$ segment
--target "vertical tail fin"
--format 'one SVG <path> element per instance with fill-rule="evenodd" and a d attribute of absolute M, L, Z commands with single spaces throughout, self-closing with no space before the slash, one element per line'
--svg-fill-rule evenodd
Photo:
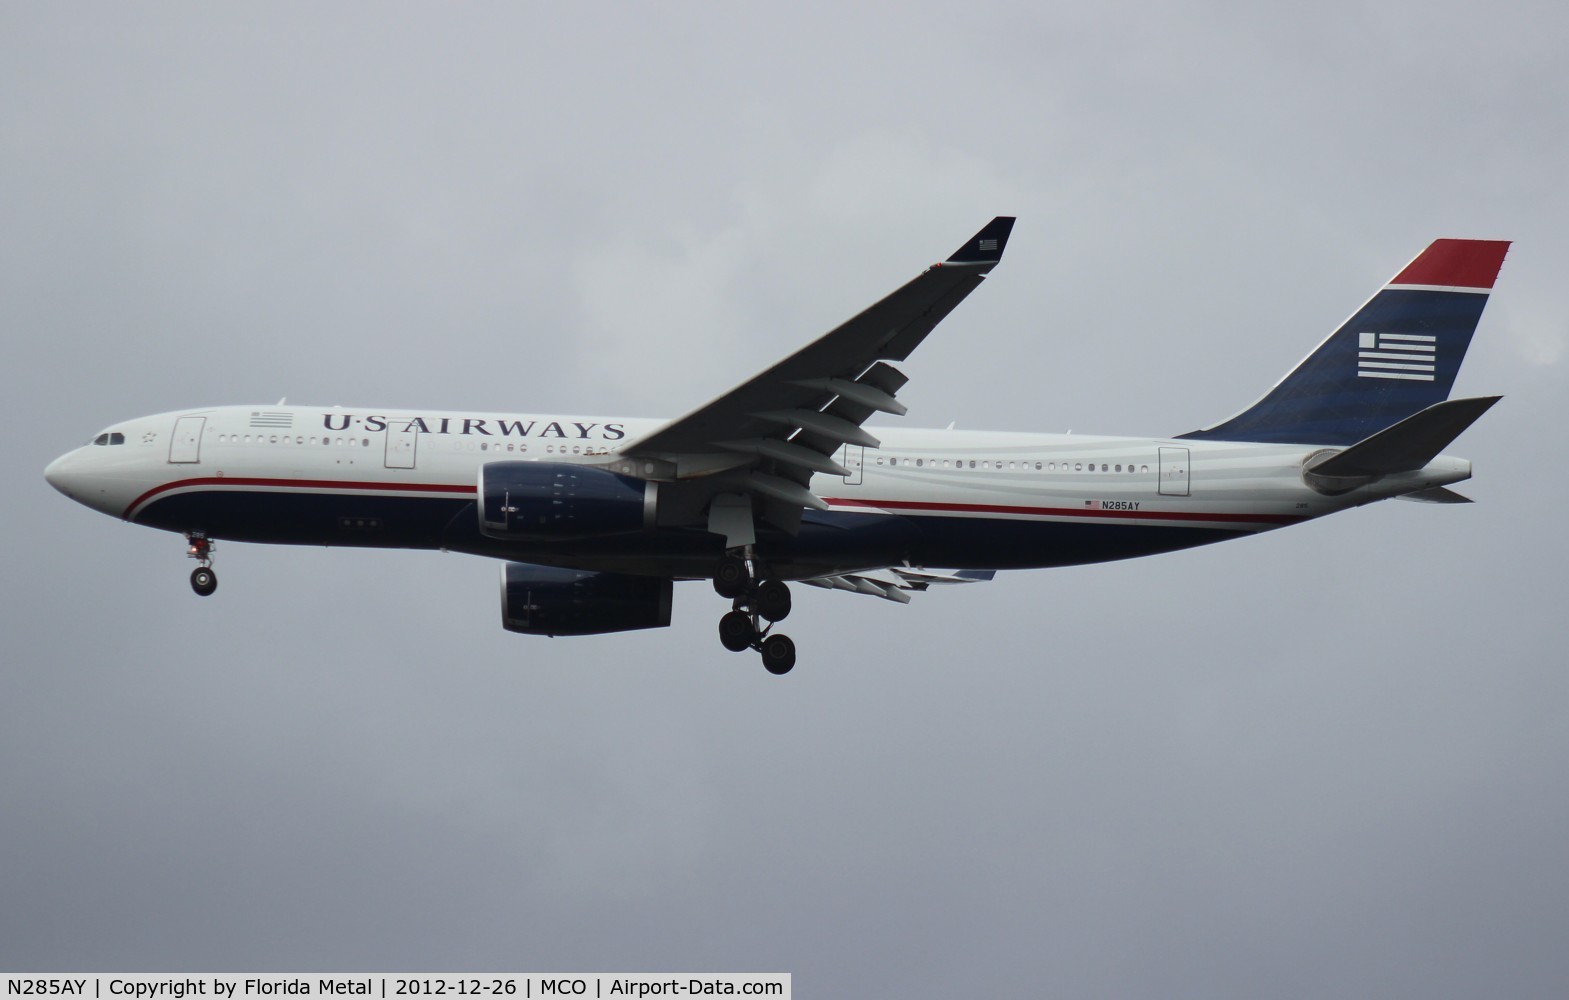
<path fill-rule="evenodd" d="M 1249 409 L 1217 425 L 1179 436 L 1185 438 L 1304 444 L 1350 445 L 1447 398 L 1509 246 L 1509 241 L 1440 239 L 1431 244 L 1301 363 Z"/>

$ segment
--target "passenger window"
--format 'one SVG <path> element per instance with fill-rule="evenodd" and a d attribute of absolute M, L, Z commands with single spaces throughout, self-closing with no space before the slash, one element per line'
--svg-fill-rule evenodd
<path fill-rule="evenodd" d="M 1083 467 L 1082 463 L 1075 463 L 1074 468 L 1075 471 L 1082 471 Z"/>
<path fill-rule="evenodd" d="M 916 467 L 922 467 L 923 463 L 923 460 L 919 458 L 915 460 Z"/>

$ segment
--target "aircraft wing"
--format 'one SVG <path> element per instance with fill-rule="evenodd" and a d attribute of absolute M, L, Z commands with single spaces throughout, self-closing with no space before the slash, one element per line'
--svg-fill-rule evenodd
<path fill-rule="evenodd" d="M 880 443 L 860 426 L 875 411 L 902 415 L 906 408 L 893 397 L 908 379 L 886 362 L 904 360 L 951 310 L 977 286 L 1001 258 L 1015 219 L 998 216 L 950 256 L 840 326 L 736 388 L 620 449 L 622 455 L 658 462 L 664 478 L 681 479 L 740 469 L 736 490 L 796 508 L 826 506 L 806 488 L 814 471 L 845 476 L 846 472 L 832 457 L 846 442 L 875 447 Z"/>
<path fill-rule="evenodd" d="M 865 594 L 904 604 L 910 603 L 910 592 L 926 591 L 932 585 L 960 584 L 988 581 L 994 578 L 996 570 L 939 571 L 907 566 L 902 566 L 805 580 L 801 582 L 817 587 Z"/>

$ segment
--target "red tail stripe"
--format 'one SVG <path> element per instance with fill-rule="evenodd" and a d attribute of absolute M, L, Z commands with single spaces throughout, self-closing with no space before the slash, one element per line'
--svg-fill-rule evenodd
<path fill-rule="evenodd" d="M 1511 241 L 1440 239 L 1435 241 L 1389 283 L 1393 285 L 1409 284 L 1465 288 L 1489 289 L 1493 287 Z"/>

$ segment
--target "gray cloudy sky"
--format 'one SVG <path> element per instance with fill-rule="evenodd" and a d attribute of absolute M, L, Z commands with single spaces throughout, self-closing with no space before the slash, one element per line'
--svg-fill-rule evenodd
<path fill-rule="evenodd" d="M 532 4 L 0 4 L 0 396 L 12 472 L 0 573 L 0 967 L 9 970 L 790 970 L 801 996 L 994 996 L 1560 997 L 1569 991 L 1569 671 L 1564 662 L 1564 463 L 1569 69 L 1563 4 L 1370 4 Z M 47 488 L 43 465 L 113 420 L 186 406 L 269 401 L 669 416 L 702 402 L 877 299 L 1001 212 L 1020 216 L 1008 259 L 907 364 L 911 425 L 1167 435 L 1213 421 L 1247 404 L 1435 236 L 1517 240 L 1456 392 L 1508 396 L 1455 446 L 1477 464 L 1470 508 L 1387 503 L 1264 537 L 1124 564 L 1018 574 L 897 605 L 811 590 L 789 623 L 803 662 L 782 680 L 716 643 L 720 601 L 700 585 L 681 587 L 671 630 L 575 640 L 514 637 L 498 627 L 494 563 L 453 555 L 219 545 L 220 594 L 194 599 L 180 538 L 96 516 Z"/>

